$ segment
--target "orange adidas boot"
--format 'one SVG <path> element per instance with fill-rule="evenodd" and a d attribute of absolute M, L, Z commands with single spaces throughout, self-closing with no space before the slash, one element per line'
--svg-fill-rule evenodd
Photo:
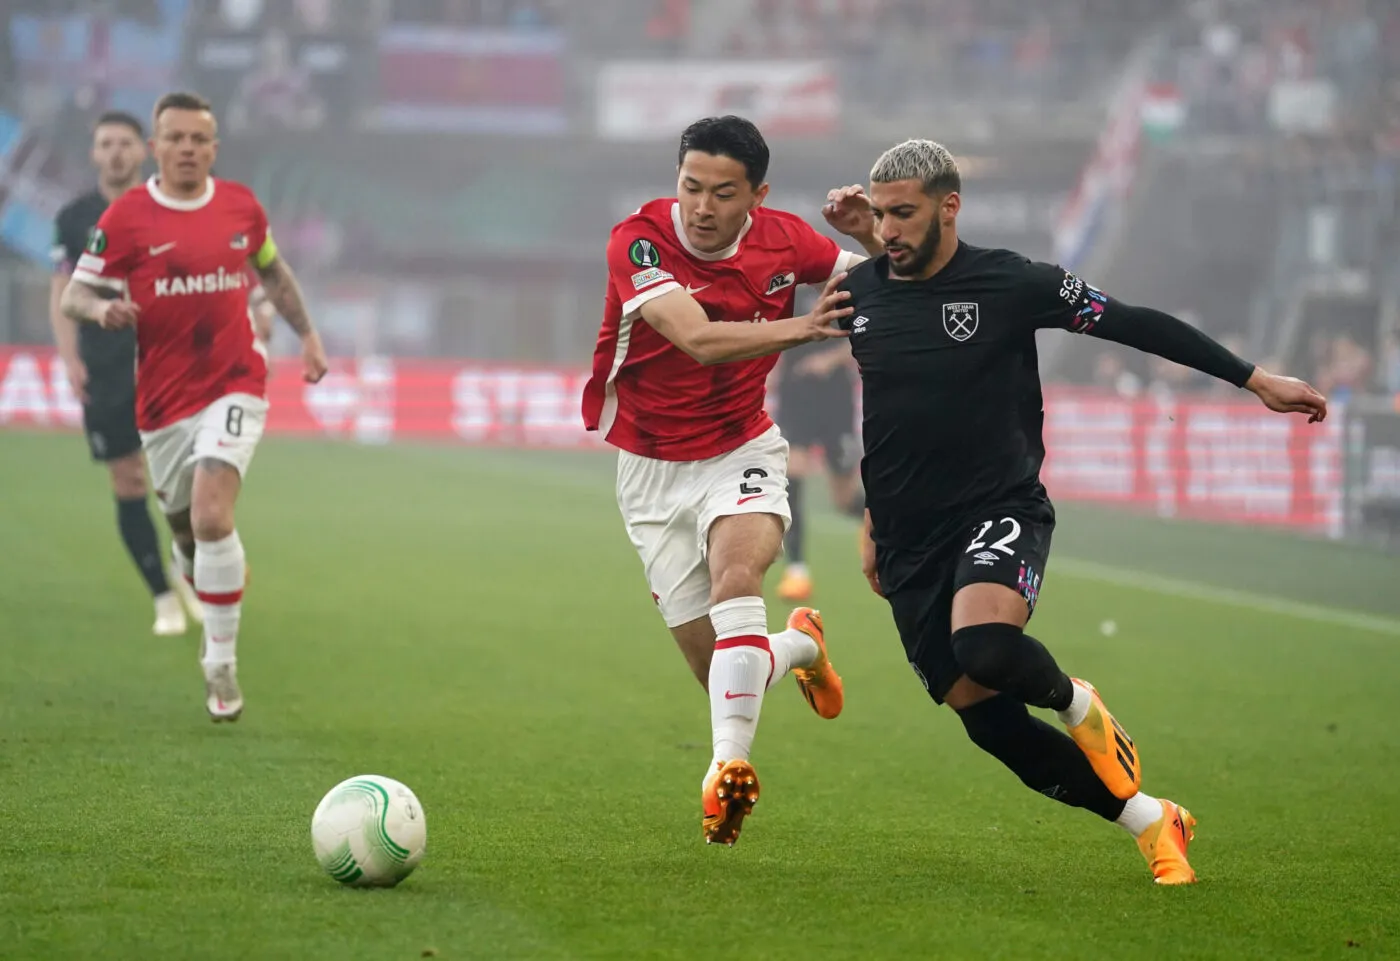
<path fill-rule="evenodd" d="M 1091 684 L 1076 678 L 1071 683 L 1088 691 L 1093 701 L 1083 722 L 1066 730 L 1089 760 L 1099 778 L 1116 797 L 1126 800 L 1139 792 L 1141 784 L 1141 771 L 1140 760 L 1134 742 L 1107 709 L 1095 688 Z"/>
<path fill-rule="evenodd" d="M 1195 819 L 1188 810 L 1172 801 L 1162 799 L 1163 816 L 1137 838 L 1138 845 L 1153 872 L 1155 883 L 1163 885 L 1182 885 L 1195 883 L 1198 879 L 1187 859 L 1187 852 L 1190 841 L 1194 839 Z"/>

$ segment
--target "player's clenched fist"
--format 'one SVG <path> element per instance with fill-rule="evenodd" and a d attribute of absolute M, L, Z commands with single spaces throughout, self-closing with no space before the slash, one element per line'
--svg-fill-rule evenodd
<path fill-rule="evenodd" d="M 135 303 L 124 300 L 109 300 L 104 303 L 99 319 L 100 325 L 106 329 L 117 329 L 132 326 L 136 323 L 140 309 Z"/>
<path fill-rule="evenodd" d="M 326 354 L 318 333 L 313 330 L 302 339 L 303 376 L 307 383 L 317 383 L 324 377 L 328 370 L 328 362 Z"/>

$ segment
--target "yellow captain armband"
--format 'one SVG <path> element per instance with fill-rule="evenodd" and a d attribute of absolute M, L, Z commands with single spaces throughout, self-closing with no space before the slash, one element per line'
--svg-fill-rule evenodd
<path fill-rule="evenodd" d="M 278 257 L 278 249 L 270 230 L 266 234 L 264 243 L 253 256 L 254 265 L 260 269 L 266 268 Z"/>

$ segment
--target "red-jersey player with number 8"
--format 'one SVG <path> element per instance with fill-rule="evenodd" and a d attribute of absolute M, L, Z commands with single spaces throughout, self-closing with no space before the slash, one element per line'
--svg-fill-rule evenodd
<path fill-rule="evenodd" d="M 174 557 L 183 574 L 192 580 L 205 614 L 201 656 L 208 712 L 214 721 L 235 721 L 244 707 L 236 673 L 236 645 L 246 571 L 245 553 L 234 524 L 234 507 L 266 418 L 267 357 L 249 310 L 250 263 L 272 303 L 301 338 L 305 380 L 315 383 L 324 376 L 328 363 L 294 276 L 276 250 L 263 208 L 248 187 L 210 176 L 217 151 L 217 125 L 208 101 L 190 93 L 164 95 L 155 107 L 152 146 L 159 175 L 112 202 L 95 227 L 61 300 L 65 315 L 111 328 L 134 325 L 137 333 L 137 423 L 155 489 L 175 536 Z"/>
<path fill-rule="evenodd" d="M 841 681 L 827 658 L 821 617 L 808 607 L 792 611 L 785 631 L 769 636 L 761 585 L 790 521 L 786 476 L 788 445 L 764 410 L 765 383 L 780 351 L 807 342 L 843 336 L 833 322 L 849 313 L 836 286 L 859 257 L 844 252 L 798 217 L 764 208 L 769 151 L 759 131 L 748 121 L 733 116 L 697 121 L 680 138 L 678 197 L 650 202 L 615 228 L 607 249 L 609 277 L 604 319 L 583 401 L 584 423 L 620 449 L 617 485 L 619 506 L 663 619 L 710 699 L 714 754 L 702 781 L 702 827 L 706 842 L 732 844 L 758 796 L 758 780 L 749 758 L 764 692 L 792 670 L 806 699 L 821 717 L 836 717 L 844 703 Z M 826 284 L 824 296 L 811 315 L 792 317 L 796 284 Z"/>

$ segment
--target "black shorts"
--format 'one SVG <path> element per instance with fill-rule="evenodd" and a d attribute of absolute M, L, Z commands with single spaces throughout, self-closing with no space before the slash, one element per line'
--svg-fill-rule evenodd
<path fill-rule="evenodd" d="M 835 474 L 848 474 L 858 467 L 862 453 L 855 425 L 854 384 L 849 376 L 840 373 L 827 377 L 788 376 L 779 382 L 778 424 L 785 439 L 795 448 L 821 447 L 828 469 Z"/>
<path fill-rule="evenodd" d="M 990 508 L 969 526 L 967 533 L 926 557 L 917 574 L 904 583 L 899 590 L 887 597 L 909 662 L 933 699 L 940 705 L 950 688 L 964 673 L 953 654 L 951 642 L 951 611 L 954 594 L 965 586 L 977 583 L 999 583 L 1015 590 L 1025 599 L 1029 614 L 1034 612 L 1049 555 L 1055 515 L 1048 502 Z"/>
<path fill-rule="evenodd" d="M 83 425 L 93 461 L 107 462 L 123 458 L 140 451 L 142 444 L 136 421 L 134 376 L 127 372 L 98 372 L 90 369 L 88 388 L 89 402 L 83 406 Z"/>

